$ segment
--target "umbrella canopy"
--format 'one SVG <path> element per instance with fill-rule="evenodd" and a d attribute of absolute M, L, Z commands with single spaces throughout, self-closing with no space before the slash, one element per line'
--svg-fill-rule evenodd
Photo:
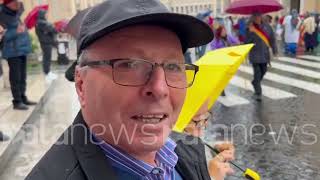
<path fill-rule="evenodd" d="M 274 0 L 240 0 L 232 2 L 226 10 L 227 13 L 234 14 L 248 15 L 256 13 L 261 13 L 261 14 L 278 11 L 282 9 L 283 9 L 283 7 L 278 1 Z"/>
<path fill-rule="evenodd" d="M 91 8 L 88 8 L 80 11 L 70 20 L 65 28 L 65 32 L 71 35 L 76 38 L 78 35 L 80 28 L 81 23 L 83 19 L 86 14 Z"/>
<path fill-rule="evenodd" d="M 199 60 L 195 64 L 199 66 L 199 71 L 197 74 L 193 85 L 189 88 L 187 90 L 186 98 L 177 122 L 175 123 L 174 131 L 183 132 L 184 129 L 189 123 L 192 118 L 197 112 L 202 105 L 208 100 L 210 101 L 208 107 L 210 109 L 223 90 L 227 85 L 230 79 L 234 76 L 242 62 L 244 61 L 247 55 L 253 46 L 252 43 L 248 45 L 236 46 L 228 48 L 219 49 L 208 53 Z"/>
<path fill-rule="evenodd" d="M 33 8 L 26 17 L 24 21 L 28 29 L 29 29 L 33 28 L 36 24 L 38 16 L 39 11 L 42 10 L 48 10 L 49 6 L 50 5 L 46 4 L 44 5 L 40 5 Z"/>
<path fill-rule="evenodd" d="M 60 32 L 64 32 L 66 27 L 67 27 L 68 23 L 68 20 L 64 19 L 65 20 L 61 20 L 54 22 L 54 26 L 57 31 Z"/>

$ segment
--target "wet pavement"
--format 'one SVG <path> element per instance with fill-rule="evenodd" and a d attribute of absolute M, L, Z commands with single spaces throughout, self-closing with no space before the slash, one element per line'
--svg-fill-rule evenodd
<path fill-rule="evenodd" d="M 38 113 L 33 115 L 33 123 L 24 125 L 23 131 L 14 141 L 18 142 L 20 138 L 24 141 L 18 148 L 16 155 L 12 158 L 0 178 L 0 180 L 23 180 L 27 174 L 31 171 L 32 168 L 72 122 L 79 110 L 79 105 L 73 83 L 71 83 L 64 79 L 64 75 L 60 75 L 59 79 L 54 82 L 53 86 L 50 90 L 50 95 Z"/>
<path fill-rule="evenodd" d="M 250 168 L 258 171 L 261 175 L 263 180 L 320 180 L 320 144 L 318 140 L 320 137 L 320 133 L 319 129 L 320 125 L 319 117 L 320 97 L 319 93 L 304 89 L 304 84 L 294 84 L 279 82 L 271 78 L 262 83 L 279 91 L 281 90 L 294 95 L 286 98 L 272 98 L 264 96 L 262 102 L 258 102 L 253 99 L 250 87 L 251 74 L 242 70 L 236 75 L 247 80 L 240 82 L 246 84 L 240 87 L 236 84 L 229 85 L 226 89 L 227 98 L 236 95 L 247 100 L 248 103 L 227 105 L 220 100 L 216 103 L 212 110 L 214 117 L 206 131 L 205 139 L 210 143 L 223 140 L 230 140 L 234 142 L 236 147 L 236 158 L 235 162 L 243 168 Z M 78 111 L 79 107 L 73 84 L 66 81 L 61 76 L 54 88 L 50 97 L 47 102 L 36 116 L 35 124 L 38 128 L 29 130 L 26 127 L 25 134 L 26 140 L 19 149 L 17 155 L 13 157 L 4 173 L 0 178 L 6 180 L 21 180 L 26 175 L 45 152 L 51 146 L 64 130 L 72 121 Z M 269 71 L 283 77 L 288 77 L 305 82 L 313 83 L 313 86 L 320 85 L 319 79 L 305 76 L 279 69 L 274 67 Z M 320 73 L 320 68 L 314 67 L 308 67 L 285 62 L 280 62 L 283 64 L 315 71 Z M 234 180 L 243 179 L 240 172 L 236 170 L 236 174 L 225 179 Z M 313 60 L 299 59 L 300 63 L 310 62 L 320 65 L 320 60 Z M 30 143 L 38 139 L 40 131 L 44 134 L 44 139 L 35 143 Z"/>
<path fill-rule="evenodd" d="M 273 80 L 264 80 L 264 84 L 276 88 L 295 94 L 296 97 L 284 99 L 274 100 L 264 97 L 263 102 L 256 102 L 252 97 L 252 93 L 229 85 L 226 91 L 227 94 L 237 94 L 250 100 L 250 104 L 231 107 L 227 107 L 218 102 L 212 109 L 214 117 L 206 131 L 206 140 L 213 143 L 218 140 L 231 140 L 236 145 L 236 163 L 244 168 L 250 168 L 256 170 L 260 173 L 263 180 L 320 180 L 320 143 L 319 141 L 320 133 L 319 129 L 320 125 L 319 117 L 320 95 L 298 88 L 278 83 L 273 82 Z M 301 76 L 291 73 L 284 73 L 280 76 L 292 77 L 303 81 L 312 82 L 319 84 L 319 79 Z M 242 179 L 239 170 L 234 176 L 226 178 L 229 180 Z M 245 78 L 249 81 L 251 78 L 249 74 L 240 71 L 237 75 Z M 280 70 L 271 68 L 270 72 L 275 72 Z"/>

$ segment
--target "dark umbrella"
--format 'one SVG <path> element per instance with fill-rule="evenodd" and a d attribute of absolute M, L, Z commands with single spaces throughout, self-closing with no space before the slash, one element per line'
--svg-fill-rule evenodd
<path fill-rule="evenodd" d="M 78 12 L 69 22 L 64 31 L 65 32 L 69 34 L 75 38 L 79 37 L 78 36 L 81 24 L 84 17 L 89 11 L 92 8 L 88 8 Z M 72 82 L 74 81 L 74 78 L 75 68 L 77 64 L 77 61 L 75 61 L 67 70 L 65 73 L 65 78 Z"/>
<path fill-rule="evenodd" d="M 87 8 L 87 9 L 82 10 L 77 13 L 69 22 L 65 28 L 65 32 L 71 35 L 76 38 L 78 35 L 80 28 L 81 23 L 83 19 L 86 14 L 91 8 Z"/>
<path fill-rule="evenodd" d="M 24 22 L 25 22 L 26 25 L 28 29 L 29 29 L 33 28 L 36 24 L 38 16 L 39 11 L 42 10 L 48 10 L 49 6 L 50 5 L 46 4 L 44 5 L 40 5 L 33 8 L 26 17 Z"/>
<path fill-rule="evenodd" d="M 283 9 L 283 7 L 278 1 L 274 0 L 238 0 L 240 1 L 236 1 L 232 2 L 226 10 L 227 13 L 234 14 L 248 15 L 256 13 L 261 13 L 261 14 L 278 11 L 282 9 Z"/>

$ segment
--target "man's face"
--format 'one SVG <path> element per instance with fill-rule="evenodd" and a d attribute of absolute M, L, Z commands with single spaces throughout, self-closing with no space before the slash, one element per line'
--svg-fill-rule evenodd
<path fill-rule="evenodd" d="M 165 76 L 163 68 L 159 67 L 155 68 L 147 84 L 143 86 L 136 87 L 114 84 L 111 65 L 97 68 L 87 67 L 78 67 L 76 71 L 76 86 L 84 117 L 86 122 L 95 134 L 109 143 L 117 146 L 129 153 L 137 155 L 156 151 L 163 145 L 178 117 L 184 101 L 186 89 L 178 89 L 169 87 L 166 83 Z M 184 59 L 179 39 L 176 34 L 166 29 L 155 26 L 146 26 L 141 25 L 121 29 L 98 40 L 86 49 L 86 56 L 88 61 L 124 58 L 142 59 L 160 64 L 164 62 L 169 62 L 184 63 Z M 166 117 L 155 123 L 143 122 L 143 117 L 150 118 L 162 117 L 164 115 Z"/>

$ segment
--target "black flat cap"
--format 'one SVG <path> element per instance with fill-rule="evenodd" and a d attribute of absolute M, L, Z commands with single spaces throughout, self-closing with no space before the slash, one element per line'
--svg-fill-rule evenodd
<path fill-rule="evenodd" d="M 80 18 L 82 22 L 80 23 L 79 32 L 77 32 L 77 51 L 79 56 L 84 49 L 98 39 L 112 32 L 128 26 L 142 24 L 146 25 L 148 24 L 161 26 L 170 29 L 178 35 L 184 52 L 189 48 L 200 46 L 209 43 L 213 38 L 213 33 L 210 27 L 204 22 L 194 17 L 187 15 L 172 13 L 158 0 L 107 0 L 91 8 Z"/>

